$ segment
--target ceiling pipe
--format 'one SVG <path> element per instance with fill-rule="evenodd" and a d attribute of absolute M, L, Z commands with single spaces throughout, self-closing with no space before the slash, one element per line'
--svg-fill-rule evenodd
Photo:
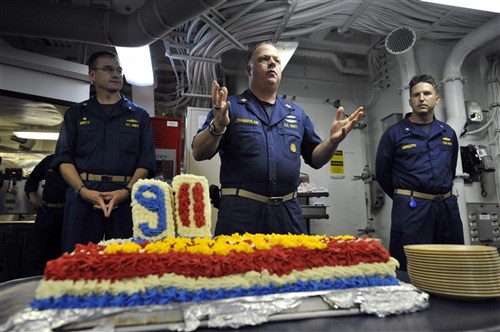
<path fill-rule="evenodd" d="M 248 49 L 247 47 L 240 42 L 222 27 L 205 14 L 201 15 L 200 14 L 200 18 L 207 24 L 220 34 L 221 36 L 234 45 L 234 46 L 243 51 L 247 51 Z"/>
<path fill-rule="evenodd" d="M 288 7 L 282 19 L 271 40 L 273 42 L 271 43 L 276 43 L 285 29 L 292 15 L 296 8 L 297 4 L 297 0 L 288 0 Z"/>
<path fill-rule="evenodd" d="M 323 58 L 330 59 L 341 73 L 347 74 L 351 74 L 365 76 L 369 76 L 369 71 L 361 68 L 350 68 L 345 66 L 340 58 L 336 54 L 329 52 L 313 51 L 297 49 L 295 52 L 295 56 L 301 56 L 313 58 Z"/>
<path fill-rule="evenodd" d="M 444 87 L 444 92 L 447 122 L 460 137 L 467 120 L 463 90 L 463 84 L 465 79 L 462 75 L 460 70 L 466 56 L 472 51 L 485 43 L 499 37 L 500 35 L 500 15 L 473 31 L 469 33 L 456 44 L 450 53 L 445 63 L 443 74 L 443 79 L 441 83 Z M 462 180 L 467 176 L 463 172 L 462 162 L 459 148 L 459 155 L 457 160 L 456 175 L 454 182 L 454 190 L 456 193 L 459 211 L 463 221 L 463 228 L 464 234 L 469 234 L 469 225 L 467 221 L 467 205 L 464 181 Z M 465 235 L 465 244 L 470 244 L 470 237 Z"/>
<path fill-rule="evenodd" d="M 447 122 L 456 132 L 459 136 L 463 130 L 467 120 L 465 106 L 463 91 L 463 86 L 464 78 L 461 73 L 460 69 L 466 56 L 473 50 L 477 48 L 483 44 L 500 36 L 500 15 L 473 31 L 469 33 L 455 45 L 447 59 L 444 67 L 442 84 L 444 88 Z"/>
<path fill-rule="evenodd" d="M 343 34 L 348 31 L 351 25 L 356 21 L 358 17 L 362 15 L 368 6 L 371 4 L 372 0 L 365 0 L 356 10 L 349 18 L 344 24 L 342 27 L 338 28 L 338 30 L 339 34 Z"/>
<path fill-rule="evenodd" d="M 227 1 L 223 0 L 172 1 L 154 0 L 144 1 L 144 5 L 130 14 L 123 14 L 91 7 L 73 6 L 57 3 L 20 0 L 1 0 L 0 5 L 0 35 L 16 35 L 76 41 L 110 46 L 137 47 L 147 45 L 162 37 L 180 25 Z"/>

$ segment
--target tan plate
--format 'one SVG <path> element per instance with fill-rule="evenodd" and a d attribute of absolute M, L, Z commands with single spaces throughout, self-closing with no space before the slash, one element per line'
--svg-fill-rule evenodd
<path fill-rule="evenodd" d="M 411 266 L 430 271 L 441 271 L 462 272 L 476 274 L 485 274 L 500 273 L 500 264 L 487 264 L 479 263 L 481 264 L 459 263 L 456 264 L 448 262 L 441 263 L 437 262 L 426 262 L 410 260 L 408 262 L 408 266 Z"/>
<path fill-rule="evenodd" d="M 479 268 L 483 267 L 496 268 L 500 267 L 500 261 L 494 260 L 473 260 L 465 259 L 459 260 L 437 259 L 426 259 L 411 257 L 407 257 L 407 261 L 410 263 L 417 263 L 422 265 L 437 266 L 458 266 L 456 267 L 465 266 L 477 267 Z"/>
<path fill-rule="evenodd" d="M 411 279 L 417 279 L 421 281 L 428 282 L 436 284 L 445 285 L 462 285 L 466 286 L 471 285 L 471 286 L 492 287 L 497 287 L 500 291 L 500 278 L 496 277 L 489 279 L 464 279 L 444 277 L 439 277 L 429 276 L 422 274 L 417 273 L 412 270 L 408 270 Z"/>
<path fill-rule="evenodd" d="M 447 289 L 426 284 L 423 284 L 417 281 L 412 282 L 413 285 L 422 290 L 439 294 L 443 294 L 459 296 L 474 297 L 490 298 L 495 297 L 500 297 L 500 291 L 463 291 L 451 289 Z"/>
<path fill-rule="evenodd" d="M 467 254 L 471 254 L 476 253 L 480 255 L 486 252 L 491 252 L 493 251 L 498 253 L 496 247 L 489 246 L 475 245 L 466 245 L 444 244 L 417 244 L 413 245 L 405 245 L 404 248 L 405 251 L 414 252 L 425 252 L 434 253 L 438 252 L 447 253 L 460 254 L 464 253 Z"/>
<path fill-rule="evenodd" d="M 459 260 L 463 259 L 478 260 L 486 260 L 484 259 L 493 260 L 498 260 L 500 263 L 500 256 L 494 252 L 481 254 L 482 255 L 474 254 L 460 254 L 460 255 L 440 253 L 419 253 L 407 251 L 405 253 L 407 257 L 414 257 L 424 259 L 438 259 Z"/>
<path fill-rule="evenodd" d="M 437 280 L 425 279 L 418 278 L 414 276 L 409 276 L 412 284 L 418 283 L 419 285 L 423 285 L 434 288 L 439 290 L 443 290 L 461 292 L 467 292 L 471 291 L 476 292 L 500 292 L 500 283 L 496 282 L 489 284 L 472 283 L 450 282 L 441 281 Z"/>
<path fill-rule="evenodd" d="M 437 290 L 424 286 L 422 287 L 415 284 L 413 285 L 424 291 L 432 294 L 438 296 L 455 299 L 466 300 L 482 300 L 496 298 L 500 297 L 500 293 L 478 293 L 468 292 L 464 293 L 462 292 L 458 292 Z"/>
<path fill-rule="evenodd" d="M 490 286 L 483 286 L 479 285 L 475 286 L 467 285 L 442 284 L 438 283 L 434 283 L 427 280 L 422 280 L 418 278 L 412 277 L 414 278 L 410 278 L 412 284 L 429 287 L 435 289 L 433 290 L 438 290 L 452 292 L 458 292 L 467 293 L 471 292 L 478 293 L 500 293 L 500 285 Z"/>
<path fill-rule="evenodd" d="M 423 269 L 412 266 L 408 266 L 408 271 L 417 276 L 426 276 L 430 278 L 445 279 L 445 280 L 456 281 L 460 280 L 465 282 L 472 281 L 478 281 L 482 282 L 487 281 L 496 281 L 500 282 L 500 274 L 496 273 L 482 274 L 465 273 L 459 272 L 442 271 L 440 272 L 427 269 Z"/>

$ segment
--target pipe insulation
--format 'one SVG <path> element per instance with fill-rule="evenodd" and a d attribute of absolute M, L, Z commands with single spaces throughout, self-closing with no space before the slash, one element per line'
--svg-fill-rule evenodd
<path fill-rule="evenodd" d="M 322 58 L 331 60 L 337 69 L 339 71 L 344 74 L 351 74 L 365 76 L 369 76 L 369 71 L 361 68 L 352 68 L 345 66 L 343 62 L 336 54 L 329 52 L 315 51 L 303 50 L 297 49 L 294 55 L 315 58 Z"/>
<path fill-rule="evenodd" d="M 472 51 L 487 42 L 492 40 L 500 35 L 500 17 L 499 15 L 478 28 L 470 32 L 459 41 L 452 50 L 445 63 L 443 74 L 443 80 L 445 101 L 447 122 L 460 137 L 467 120 L 466 115 L 463 88 L 463 78 L 460 70 L 466 56 Z M 459 154 L 456 171 L 457 177 L 454 181 L 454 190 L 457 197 L 460 215 L 462 216 L 465 239 L 465 244 L 470 244 L 469 227 L 467 220 L 467 202 L 464 181 L 460 178 L 466 175 L 462 173 L 462 162 L 459 149 Z"/>
<path fill-rule="evenodd" d="M 66 40 L 77 41 L 110 46 L 137 47 L 147 45 L 162 37 L 180 25 L 218 6 L 228 0 L 194 0 L 190 1 L 178 0 L 165 1 L 161 0 L 145 0 L 143 6 L 130 14 L 122 14 L 97 8 L 78 6 L 47 2 L 38 2 L 22 0 L 1 0 L 0 5 L 0 30 L 2 35 L 16 35 Z"/>
<path fill-rule="evenodd" d="M 499 15 L 466 35 L 455 45 L 447 59 L 444 67 L 443 76 L 443 82 L 445 99 L 447 122 L 456 132 L 459 136 L 461 134 L 467 121 L 463 90 L 463 78 L 460 70 L 466 56 L 471 52 L 483 44 L 500 36 L 500 15 Z"/>

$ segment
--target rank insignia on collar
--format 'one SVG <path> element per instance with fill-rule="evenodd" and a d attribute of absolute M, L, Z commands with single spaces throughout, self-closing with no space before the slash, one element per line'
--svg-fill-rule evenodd
<path fill-rule="evenodd" d="M 241 98 L 240 101 L 240 103 L 247 103 L 248 100 L 245 98 Z"/>

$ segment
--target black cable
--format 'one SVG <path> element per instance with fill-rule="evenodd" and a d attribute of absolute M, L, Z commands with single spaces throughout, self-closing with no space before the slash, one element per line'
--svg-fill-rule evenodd
<path fill-rule="evenodd" d="M 487 195 L 488 195 L 486 190 L 484 186 L 484 176 L 482 172 L 480 175 L 480 179 L 481 193 L 482 197 L 487 197 Z"/>

